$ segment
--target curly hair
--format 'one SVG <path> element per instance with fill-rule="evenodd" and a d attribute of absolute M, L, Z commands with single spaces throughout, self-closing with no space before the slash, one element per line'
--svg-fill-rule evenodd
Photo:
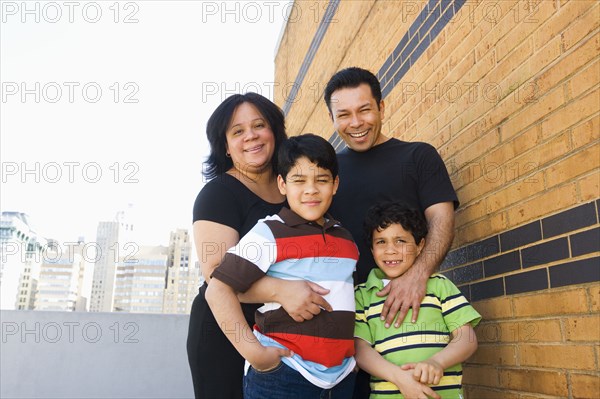
<path fill-rule="evenodd" d="M 411 233 L 415 240 L 415 243 L 419 244 L 423 238 L 427 235 L 428 231 L 427 223 L 423 215 L 420 211 L 410 208 L 405 204 L 398 202 L 380 202 L 370 208 L 367 212 L 364 222 L 364 229 L 367 245 L 372 248 L 373 233 L 376 229 L 380 231 L 387 228 L 392 224 L 399 224 L 407 231 Z"/>

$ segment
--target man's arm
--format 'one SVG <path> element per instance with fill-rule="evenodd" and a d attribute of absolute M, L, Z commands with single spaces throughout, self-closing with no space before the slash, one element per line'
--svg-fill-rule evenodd
<path fill-rule="evenodd" d="M 403 395 L 407 398 L 412 398 L 427 399 L 428 395 L 434 398 L 439 399 L 439 395 L 429 387 L 418 382 L 413 377 L 413 372 L 407 367 L 402 368 L 392 363 L 385 359 L 367 342 L 360 338 L 355 338 L 356 360 L 359 367 L 371 375 L 392 383 L 397 386 Z"/>
<path fill-rule="evenodd" d="M 278 365 L 282 356 L 290 356 L 290 351 L 286 349 L 271 347 L 265 347 L 261 345 L 252 332 L 252 330 L 246 321 L 243 314 L 240 303 L 235 292 L 232 287 L 215 278 L 211 280 L 206 291 L 206 299 L 211 309 L 218 324 L 231 343 L 242 356 L 258 371 L 266 371 Z"/>
<path fill-rule="evenodd" d="M 427 280 L 440 265 L 448 252 L 454 237 L 454 206 L 452 202 L 444 202 L 432 205 L 425 210 L 425 216 L 428 226 L 428 233 L 425 239 L 425 246 L 413 265 L 407 272 L 393 280 L 381 291 L 377 295 L 381 297 L 388 295 L 383 307 L 381 315 L 385 320 L 385 326 L 389 327 L 396 318 L 395 326 L 399 327 L 411 307 L 413 309 L 412 318 L 413 324 L 417 319 L 421 302 L 425 296 Z"/>

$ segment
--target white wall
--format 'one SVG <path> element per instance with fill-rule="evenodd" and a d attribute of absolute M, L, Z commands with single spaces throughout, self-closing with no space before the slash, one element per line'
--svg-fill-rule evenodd
<path fill-rule="evenodd" d="M 0 398 L 193 398 L 193 389 L 186 354 L 186 340 L 189 315 L 154 315 L 146 314 L 21 311 L 1 310 L 0 315 L 2 337 L 0 345 Z"/>

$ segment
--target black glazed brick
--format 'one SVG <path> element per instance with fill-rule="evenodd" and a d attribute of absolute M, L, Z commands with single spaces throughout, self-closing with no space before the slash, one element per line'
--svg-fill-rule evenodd
<path fill-rule="evenodd" d="M 549 268 L 551 287 L 560 287 L 569 285 L 600 281 L 600 257 L 595 257 L 593 258 L 570 262 L 555 266 Z"/>
<path fill-rule="evenodd" d="M 471 244 L 465 247 L 459 248 L 449 252 L 442 264 L 440 268 L 443 270 L 451 267 L 473 262 L 495 254 L 499 252 L 498 236 L 494 236 L 479 242 Z"/>
<path fill-rule="evenodd" d="M 523 268 L 544 264 L 563 259 L 569 258 L 569 251 L 567 238 L 564 237 L 559 239 L 554 240 L 540 244 L 527 248 L 521 249 Z"/>
<path fill-rule="evenodd" d="M 536 221 L 520 227 L 500 234 L 500 243 L 502 252 L 517 248 L 521 246 L 541 240 L 542 238 L 540 221 Z"/>
<path fill-rule="evenodd" d="M 463 285 L 459 287 L 457 287 L 465 297 L 468 301 L 471 301 L 471 296 L 470 285 L 466 284 L 468 285 Z"/>
<path fill-rule="evenodd" d="M 477 283 L 471 285 L 471 300 L 475 301 L 495 297 L 504 295 L 504 286 L 502 277 L 496 279 L 490 280 Z"/>
<path fill-rule="evenodd" d="M 595 224 L 597 221 L 594 203 L 589 203 L 577 207 L 543 219 L 542 222 L 544 238 L 552 237 L 564 233 Z"/>
<path fill-rule="evenodd" d="M 600 251 L 600 228 L 597 228 L 578 233 L 570 236 L 571 248 L 572 256 L 574 257 L 585 254 L 593 252 Z"/>
<path fill-rule="evenodd" d="M 506 293 L 508 295 L 540 290 L 548 288 L 548 279 L 547 268 L 534 270 L 505 277 Z"/>
<path fill-rule="evenodd" d="M 519 251 L 514 251 L 508 253 L 497 256 L 493 258 L 488 259 L 484 261 L 484 266 L 485 276 L 487 277 L 508 272 L 520 269 L 521 267 L 520 260 Z"/>
<path fill-rule="evenodd" d="M 481 261 L 476 263 L 472 264 L 452 270 L 452 275 L 451 280 L 457 285 L 465 283 L 483 278 L 483 265 Z"/>

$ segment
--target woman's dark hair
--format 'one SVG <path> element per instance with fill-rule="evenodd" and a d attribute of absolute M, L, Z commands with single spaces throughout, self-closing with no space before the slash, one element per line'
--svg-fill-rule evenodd
<path fill-rule="evenodd" d="M 382 230 L 388 227 L 392 224 L 399 224 L 407 231 L 411 233 L 415 240 L 417 246 L 428 233 L 427 223 L 423 215 L 420 211 L 410 208 L 405 204 L 397 202 L 382 202 L 371 207 L 367 212 L 364 222 L 364 229 L 367 245 L 372 248 L 373 232 L 377 229 Z"/>
<path fill-rule="evenodd" d="M 207 123 L 206 131 L 208 140 L 210 144 L 210 154 L 206 162 L 206 166 L 203 171 L 203 175 L 210 180 L 224 173 L 232 167 L 233 163 L 231 158 L 226 156 L 226 133 L 234 113 L 237 108 L 243 103 L 249 103 L 256 107 L 269 126 L 273 133 L 275 141 L 275 147 L 271 163 L 273 172 L 276 172 L 278 150 L 281 143 L 287 139 L 285 128 L 284 115 L 281 109 L 275 104 L 261 95 L 251 92 L 244 94 L 236 94 L 229 97 L 220 104 L 211 115 Z"/>
<path fill-rule="evenodd" d="M 378 108 L 379 108 L 382 97 L 380 82 L 375 75 L 368 70 L 356 67 L 350 67 L 339 71 L 333 75 L 327 84 L 324 93 L 324 99 L 331 114 L 331 96 L 335 91 L 346 88 L 355 88 L 363 84 L 368 84 L 370 87 L 372 95 L 376 102 Z"/>
<path fill-rule="evenodd" d="M 332 145 L 325 139 L 315 134 L 307 133 L 302 135 L 291 137 L 282 144 L 279 150 L 277 173 L 285 179 L 287 175 L 296 163 L 299 158 L 305 157 L 315 164 L 319 167 L 330 171 L 334 180 L 338 174 L 338 165 L 336 153 Z"/>

